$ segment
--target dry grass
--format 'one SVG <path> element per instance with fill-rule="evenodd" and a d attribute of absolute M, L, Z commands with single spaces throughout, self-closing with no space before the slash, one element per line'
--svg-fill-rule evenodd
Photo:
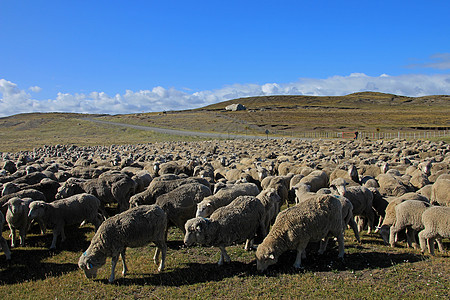
<path fill-rule="evenodd" d="M 435 257 L 422 256 L 419 251 L 405 248 L 403 243 L 397 248 L 393 249 L 382 245 L 378 235 L 362 235 L 362 245 L 355 243 L 352 233 L 347 230 L 345 239 L 346 253 L 345 262 L 337 261 L 337 250 L 335 245 L 330 245 L 328 250 L 322 257 L 316 253 L 317 245 L 310 246 L 308 257 L 304 262 L 304 270 L 298 271 L 291 267 L 295 258 L 295 253 L 291 252 L 282 255 L 278 264 L 270 268 L 266 274 L 257 273 L 254 253 L 243 250 L 243 244 L 227 248 L 233 262 L 221 267 L 216 265 L 219 255 L 219 249 L 211 247 L 201 247 L 183 248 L 182 243 L 182 233 L 177 229 L 171 229 L 169 236 L 169 248 L 165 271 L 159 274 L 152 258 L 155 247 L 151 246 L 126 250 L 130 273 L 125 279 L 120 275 L 121 269 L 120 262 L 116 270 L 116 281 L 112 284 L 107 284 L 110 268 L 110 259 L 100 271 L 96 280 L 88 280 L 77 266 L 78 257 L 88 247 L 94 228 L 87 226 L 79 229 L 74 228 L 68 232 L 68 241 L 59 247 L 65 250 L 50 252 L 46 247 L 51 243 L 51 234 L 41 236 L 35 233 L 29 236 L 26 247 L 13 249 L 13 265 L 5 267 L 4 255 L 0 255 L 0 299 L 57 299 L 88 299 L 109 298 L 132 299 L 143 298 L 158 299 L 191 298 L 197 299 L 214 298 L 232 299 L 237 298 L 330 298 L 334 297 L 347 299 L 400 298 L 427 298 L 448 299 L 450 282 L 449 270 L 450 266 L 449 256 L 440 254 Z M 7 231 L 2 234 L 7 239 Z M 446 246 L 450 247 L 447 239 Z"/>

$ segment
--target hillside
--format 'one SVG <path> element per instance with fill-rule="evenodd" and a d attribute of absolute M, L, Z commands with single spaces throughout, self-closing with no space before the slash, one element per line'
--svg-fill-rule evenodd
<path fill-rule="evenodd" d="M 22 114 L 0 119 L 0 151 L 14 151 L 46 145 L 75 143 L 81 145 L 103 145 L 156 142 L 161 141 L 187 139 L 191 140 L 196 138 L 169 135 L 140 130 L 90 122 L 86 118 L 103 120 L 136 125 L 205 132 L 220 133 L 225 137 L 230 134 L 259 135 L 264 136 L 266 131 L 275 136 L 299 137 L 306 132 L 336 132 L 349 131 L 393 133 L 398 131 L 421 132 L 428 130 L 450 130 L 450 95 L 440 95 L 415 98 L 369 92 L 364 92 L 341 96 L 326 97 L 306 96 L 264 96 L 235 99 L 191 110 L 117 115 L 94 115 L 59 113 L 44 113 Z M 224 109 L 228 104 L 241 103 L 248 108 L 244 111 L 231 112 Z"/>

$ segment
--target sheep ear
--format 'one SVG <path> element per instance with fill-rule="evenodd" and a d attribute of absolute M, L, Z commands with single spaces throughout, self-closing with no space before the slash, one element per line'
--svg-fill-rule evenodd
<path fill-rule="evenodd" d="M 269 255 L 269 259 L 274 260 L 275 258 L 273 254 L 272 253 Z"/>
<path fill-rule="evenodd" d="M 195 229 L 195 230 L 200 232 L 201 230 L 201 226 L 199 225 L 197 225 Z"/>
<path fill-rule="evenodd" d="M 205 206 L 210 207 L 211 205 L 211 203 L 207 203 L 207 205 Z"/>

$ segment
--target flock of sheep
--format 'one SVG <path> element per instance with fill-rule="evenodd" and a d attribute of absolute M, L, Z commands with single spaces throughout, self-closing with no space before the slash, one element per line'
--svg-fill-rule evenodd
<path fill-rule="evenodd" d="M 80 256 L 78 264 L 88 278 L 94 278 L 99 268 L 104 265 L 108 257 L 112 258 L 110 282 L 114 281 L 116 265 L 120 255 L 123 265 L 123 276 L 127 273 L 125 255 L 126 247 L 140 247 L 152 242 L 157 246 L 154 259 L 159 271 L 163 271 L 167 250 L 168 226 L 175 226 L 184 232 L 184 245 L 216 246 L 220 249 L 219 265 L 231 261 L 225 247 L 245 242 L 245 249 L 250 250 L 256 245 L 257 270 L 262 271 L 276 263 L 281 254 L 289 250 L 297 251 L 294 267 L 300 268 L 309 242 L 320 242 L 319 254 L 326 250 L 328 240 L 333 237 L 338 241 L 338 258 L 344 258 L 344 231 L 349 225 L 359 243 L 359 233 L 367 227 L 368 232 L 378 232 L 385 243 L 394 247 L 399 233 L 405 230 L 408 246 L 420 247 L 415 241 L 418 235 L 421 250 L 434 254 L 434 245 L 436 240 L 440 251 L 444 251 L 442 239 L 450 237 L 450 146 L 443 142 L 392 140 L 318 140 L 312 141 L 279 139 L 275 140 L 235 140 L 195 142 L 178 142 L 102 147 L 78 147 L 74 145 L 47 146 L 17 153 L 0 153 L 0 231 L 7 222 L 10 230 L 10 247 L 17 247 L 16 229 L 20 246 L 26 246 L 26 235 L 33 221 L 39 225 L 42 233 L 48 228 L 52 228 L 53 238 L 50 248 L 64 247 L 66 225 L 81 225 L 87 222 L 94 224 L 96 232 L 87 250 Z M 0 236 L 0 243 L 7 261 L 13 254 L 6 240 Z"/>

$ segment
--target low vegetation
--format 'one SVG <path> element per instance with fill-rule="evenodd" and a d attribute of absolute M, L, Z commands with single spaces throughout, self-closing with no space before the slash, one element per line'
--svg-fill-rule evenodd
<path fill-rule="evenodd" d="M 311 246 L 302 271 L 296 271 L 291 267 L 295 258 L 295 252 L 284 253 L 277 265 L 270 268 L 263 274 L 257 273 L 254 251 L 246 252 L 241 245 L 232 246 L 228 252 L 233 262 L 220 267 L 216 264 L 219 256 L 219 249 L 211 247 L 199 247 L 185 248 L 182 244 L 183 237 L 180 230 L 174 228 L 169 231 L 169 247 L 165 270 L 158 274 L 152 259 L 155 247 L 151 246 L 127 250 L 127 260 L 130 272 L 124 279 L 120 274 L 121 264 L 116 270 L 116 280 L 112 285 L 107 282 L 110 270 L 109 259 L 99 272 L 97 279 L 91 280 L 87 279 L 77 265 L 78 258 L 88 246 L 93 234 L 93 227 L 85 226 L 78 230 L 68 231 L 68 239 L 62 246 L 62 251 L 50 252 L 47 248 L 51 241 L 51 232 L 41 237 L 37 227 L 27 240 L 27 247 L 13 249 L 13 260 L 11 266 L 6 266 L 4 256 L 0 254 L 0 299 L 40 298 L 53 299 L 90 299 L 107 298 L 134 299 L 143 298 L 158 299 L 191 298 L 295 298 L 303 297 L 314 298 L 330 298 L 334 297 L 347 299 L 376 298 L 427 298 L 446 299 L 449 295 L 450 277 L 448 271 L 450 267 L 448 254 L 439 254 L 435 257 L 423 256 L 419 251 L 405 248 L 405 243 L 401 243 L 400 247 L 395 249 L 382 245 L 380 237 L 376 234 L 362 234 L 362 244 L 357 244 L 351 231 L 347 230 L 345 239 L 346 253 L 344 262 L 337 260 L 337 246 L 329 245 L 329 249 L 322 257 L 316 253 L 317 245 Z M 9 232 L 5 231 L 2 235 L 7 239 Z"/>

